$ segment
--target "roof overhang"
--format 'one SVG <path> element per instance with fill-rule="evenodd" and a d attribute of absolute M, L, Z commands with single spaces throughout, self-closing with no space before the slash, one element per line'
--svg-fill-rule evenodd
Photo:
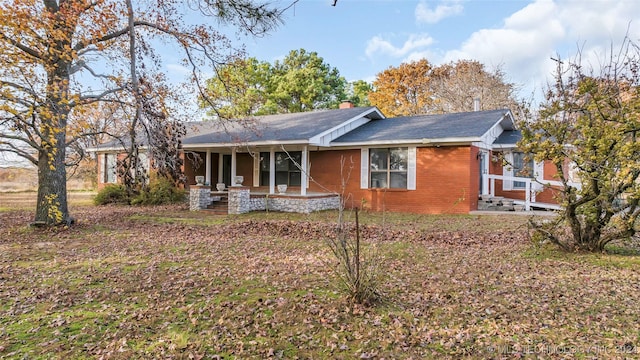
<path fill-rule="evenodd" d="M 304 139 L 299 140 L 274 141 L 263 141 L 241 142 L 212 143 L 184 144 L 182 146 L 182 148 L 187 150 L 194 149 L 221 148 L 247 147 L 268 146 L 291 145 L 309 145 L 309 141 Z"/>
<path fill-rule="evenodd" d="M 422 144 L 429 146 L 445 146 L 466 145 L 470 145 L 475 142 L 481 141 L 481 137 L 450 137 L 448 138 L 438 138 L 432 139 L 426 138 L 422 139 Z"/>
<path fill-rule="evenodd" d="M 347 142 L 331 143 L 330 147 L 334 148 L 335 147 L 355 147 L 364 146 L 368 147 L 373 146 L 394 145 L 419 144 L 421 143 L 421 139 L 406 139 L 404 140 L 375 140 L 369 141 L 351 142 Z"/>

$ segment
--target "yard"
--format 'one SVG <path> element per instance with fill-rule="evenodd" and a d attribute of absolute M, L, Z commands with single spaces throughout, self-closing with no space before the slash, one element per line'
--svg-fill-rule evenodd
<path fill-rule="evenodd" d="M 640 356 L 640 258 L 633 244 L 616 244 L 608 254 L 567 254 L 532 244 L 527 237 L 525 216 L 437 216 L 398 214 L 362 213 L 364 242 L 382 258 L 379 264 L 384 280 L 381 288 L 385 301 L 373 307 L 351 306 L 341 293 L 332 268 L 335 263 L 325 240 L 337 218 L 334 212 L 301 215 L 258 213 L 239 216 L 215 216 L 202 212 L 189 212 L 186 207 L 93 207 L 86 192 L 71 196 L 71 210 L 79 223 L 70 229 L 41 230 L 26 226 L 33 216 L 33 193 L 0 194 L 0 358 L 94 358 L 117 359 L 158 358 L 410 359 L 433 358 L 541 358 L 627 358 Z"/>

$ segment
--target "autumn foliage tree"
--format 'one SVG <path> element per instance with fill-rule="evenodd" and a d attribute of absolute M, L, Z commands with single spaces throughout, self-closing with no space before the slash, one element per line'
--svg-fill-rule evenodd
<path fill-rule="evenodd" d="M 168 94 L 159 70 L 163 57 L 154 48 L 154 41 L 172 42 L 184 55 L 184 63 L 192 72 L 192 82 L 198 86 L 201 82 L 200 68 L 210 68 L 238 57 L 238 52 L 229 51 L 230 44 L 224 35 L 205 24 L 187 25 L 183 18 L 188 12 L 215 19 L 217 23 L 235 25 L 247 33 L 260 34 L 270 30 L 280 22 L 281 10 L 256 1 L 245 0 L 199 1 L 150 0 L 133 2 L 129 0 L 11 0 L 0 4 L 0 112 L 0 150 L 15 153 L 38 167 L 38 192 L 35 222 L 49 224 L 68 223 L 72 220 L 67 207 L 66 183 L 67 149 L 79 138 L 90 135 L 91 131 L 80 125 L 84 109 L 97 102 L 119 103 L 132 122 L 129 126 L 130 150 L 135 156 L 137 136 L 158 130 L 162 132 L 175 132 L 168 137 L 175 140 L 180 130 L 169 112 L 164 96 Z M 136 124 L 150 124 L 141 128 Z"/>
<path fill-rule="evenodd" d="M 546 99 L 535 118 L 523 123 L 523 138 L 519 145 L 522 150 L 528 152 L 538 161 L 545 161 L 553 164 L 557 172 L 557 180 L 562 184 L 558 190 L 558 198 L 562 205 L 559 216 L 552 221 L 532 221 L 535 234 L 539 239 L 551 241 L 566 250 L 603 251 L 610 241 L 629 239 L 637 232 L 637 219 L 640 214 L 640 104 L 640 48 L 627 39 L 618 53 L 611 54 L 600 69 L 591 69 L 578 58 L 567 62 L 558 61 L 554 84 L 549 88 Z"/>
<path fill-rule="evenodd" d="M 505 80 L 505 76 L 499 68 L 492 72 L 485 69 L 484 65 L 476 61 L 466 60 L 434 66 L 425 59 L 413 62 L 404 63 L 397 67 L 391 67 L 378 74 L 373 84 L 373 90 L 369 95 L 370 104 L 377 106 L 386 116 L 398 116 L 424 114 L 433 114 L 474 111 L 474 99 L 480 99 L 481 109 L 514 108 L 517 103 L 514 96 L 515 86 Z"/>
<path fill-rule="evenodd" d="M 398 68 L 390 67 L 377 75 L 373 83 L 374 91 L 370 93 L 368 98 L 372 105 L 376 106 L 387 116 L 391 117 L 409 115 L 428 114 L 433 112 L 434 108 L 434 103 L 431 82 L 431 73 L 433 66 L 425 59 L 407 63 L 402 63 Z"/>

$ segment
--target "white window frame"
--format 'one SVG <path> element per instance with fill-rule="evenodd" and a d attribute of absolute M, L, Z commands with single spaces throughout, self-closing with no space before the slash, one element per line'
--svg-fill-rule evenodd
<path fill-rule="evenodd" d="M 503 168 L 503 176 L 514 177 L 514 167 L 513 169 L 514 158 L 513 153 L 518 151 L 512 151 L 504 152 L 505 165 L 504 163 Z M 543 177 L 543 163 L 533 160 L 533 173 L 530 177 L 532 181 L 535 180 L 542 181 Z M 503 191 L 525 191 L 526 187 L 514 187 L 514 181 L 510 180 L 503 180 Z M 532 189 L 542 186 L 533 182 L 532 182 Z"/>
<path fill-rule="evenodd" d="M 406 190 L 416 190 L 417 154 L 417 150 L 415 146 L 407 146 L 407 185 Z M 360 188 L 363 189 L 378 189 L 370 187 L 370 158 L 369 156 L 371 148 L 386 148 L 381 146 L 361 148 L 361 155 Z M 403 146 L 394 146 L 398 148 Z M 400 188 L 391 188 L 395 190 Z"/>

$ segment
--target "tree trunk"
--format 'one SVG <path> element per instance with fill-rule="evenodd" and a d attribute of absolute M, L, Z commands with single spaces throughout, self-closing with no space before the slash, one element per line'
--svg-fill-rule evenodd
<path fill-rule="evenodd" d="M 38 195 L 36 208 L 35 223 L 44 225 L 71 224 L 72 220 L 68 211 L 66 177 L 66 141 L 68 117 L 70 113 L 69 98 L 69 88 L 71 59 L 60 56 L 52 55 L 51 66 L 47 71 L 46 103 L 41 108 L 38 115 L 41 122 L 41 142 L 38 157 Z M 64 54 L 66 49 L 70 49 L 71 30 L 62 26 L 58 28 L 69 31 L 66 35 L 55 42 L 55 50 L 52 54 Z"/>
<path fill-rule="evenodd" d="M 67 199 L 66 170 L 64 161 L 65 157 L 65 146 L 63 133 L 56 136 L 56 150 L 54 155 L 50 152 L 40 151 L 38 166 L 38 193 L 35 219 L 35 223 L 39 224 L 54 225 L 63 223 L 70 224 L 72 220 L 69 214 Z M 53 156 L 53 161 L 49 162 L 49 156 Z"/>

